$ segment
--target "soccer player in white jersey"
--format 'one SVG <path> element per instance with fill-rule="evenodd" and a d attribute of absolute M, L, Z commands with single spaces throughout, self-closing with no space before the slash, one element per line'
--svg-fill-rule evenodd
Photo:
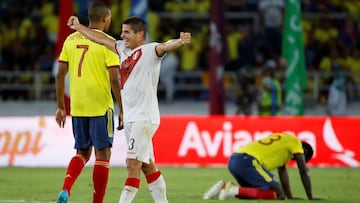
<path fill-rule="evenodd" d="M 151 42 L 153 43 L 146 43 L 146 25 L 143 19 L 136 17 L 130 17 L 123 22 L 122 27 L 121 40 L 115 41 L 108 38 L 80 24 L 76 15 L 69 18 L 68 25 L 73 29 L 82 33 L 90 39 L 109 48 L 120 55 L 121 63 L 120 73 L 121 77 L 121 95 L 122 99 L 124 128 L 128 147 L 126 162 L 128 174 L 125 184 L 121 193 L 119 203 L 128 203 L 133 201 L 139 189 L 141 171 L 144 173 L 152 196 L 156 203 L 167 203 L 166 188 L 165 181 L 161 173 L 155 164 L 152 139 L 160 123 L 160 114 L 158 105 L 157 90 L 158 85 L 161 61 L 167 52 L 175 50 L 191 42 L 191 33 L 181 31 L 179 39 L 173 39 L 163 43 Z"/>

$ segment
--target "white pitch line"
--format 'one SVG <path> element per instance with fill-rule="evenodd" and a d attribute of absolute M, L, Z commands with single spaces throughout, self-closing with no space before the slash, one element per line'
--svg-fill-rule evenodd
<path fill-rule="evenodd" d="M 53 203 L 55 202 L 47 201 L 35 201 L 19 200 L 0 200 L 0 203 Z"/>
<path fill-rule="evenodd" d="M 0 198 L 0 203 L 56 203 L 56 201 L 40 201 L 24 200 L 23 199 L 17 200 L 1 200 Z M 68 201 L 70 202 L 68 203 L 78 203 L 76 202 Z"/>

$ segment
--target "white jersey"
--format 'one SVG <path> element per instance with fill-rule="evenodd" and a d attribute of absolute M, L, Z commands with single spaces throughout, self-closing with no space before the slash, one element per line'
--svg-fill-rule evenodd
<path fill-rule="evenodd" d="M 125 47 L 124 41 L 120 40 L 116 42 L 116 48 L 121 60 L 120 74 L 121 76 L 121 94 L 123 110 L 123 118 L 124 122 L 142 121 L 146 120 L 154 124 L 160 124 L 160 115 L 157 96 L 157 91 L 159 79 L 161 61 L 163 57 L 159 57 L 156 52 L 155 48 L 158 43 L 147 43 L 132 50 Z"/>

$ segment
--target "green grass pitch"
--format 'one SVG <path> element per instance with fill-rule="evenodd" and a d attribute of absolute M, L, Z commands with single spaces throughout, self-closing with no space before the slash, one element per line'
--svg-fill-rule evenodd
<path fill-rule="evenodd" d="M 0 168 L 0 203 L 21 203 L 25 202 L 34 203 L 46 203 L 55 202 L 65 173 L 65 168 L 32 168 L 10 167 Z M 277 201 L 244 200 L 234 199 L 222 201 L 216 200 L 203 200 L 202 195 L 207 189 L 219 179 L 230 180 L 234 180 L 228 172 L 226 168 L 205 168 L 167 167 L 160 167 L 167 183 L 168 197 L 170 203 L 198 203 L 207 202 L 211 203 L 220 202 L 270 202 L 279 202 Z M 360 168 L 310 168 L 314 196 L 323 199 L 316 202 L 337 203 L 356 203 L 360 202 Z M 92 201 L 92 167 L 86 167 L 73 188 L 70 203 L 88 203 Z M 110 169 L 110 177 L 104 203 L 113 203 L 118 202 L 119 197 L 126 175 L 126 168 L 119 167 L 115 167 Z M 307 202 L 304 190 L 296 168 L 289 168 L 290 183 L 292 190 L 294 196 L 304 198 L 304 200 L 296 200 L 297 203 Z M 140 189 L 135 199 L 134 203 L 149 203 L 153 201 L 147 187 L 144 177 L 142 176 L 140 185 Z M 294 200 L 285 200 L 284 202 L 294 202 Z"/>

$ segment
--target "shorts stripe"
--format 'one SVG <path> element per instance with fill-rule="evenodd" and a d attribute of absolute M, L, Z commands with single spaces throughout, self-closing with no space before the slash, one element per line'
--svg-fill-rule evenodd
<path fill-rule="evenodd" d="M 263 168 L 255 158 L 253 161 L 252 159 L 252 164 L 256 170 L 265 180 L 265 181 L 270 182 L 272 181 L 272 177 L 265 171 L 264 170 Z"/>
<path fill-rule="evenodd" d="M 107 127 L 108 135 L 109 137 L 113 137 L 114 136 L 113 125 L 113 113 L 112 109 L 108 109 L 107 112 Z"/>

